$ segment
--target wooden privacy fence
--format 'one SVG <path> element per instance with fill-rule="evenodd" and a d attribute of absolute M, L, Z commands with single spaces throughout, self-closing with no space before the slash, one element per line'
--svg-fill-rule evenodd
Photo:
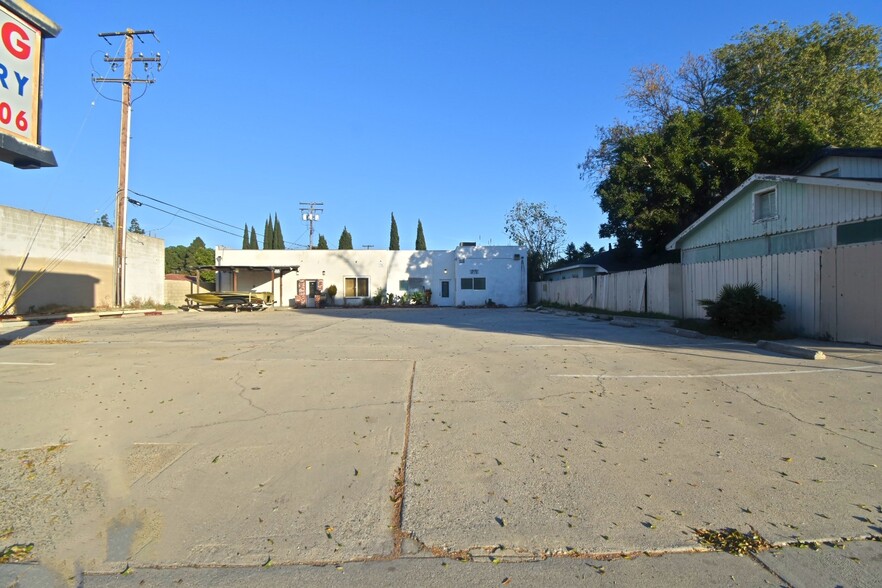
<path fill-rule="evenodd" d="M 617 312 L 651 312 L 680 317 L 682 312 L 681 271 L 679 264 L 668 264 L 647 269 L 594 276 L 586 278 L 576 278 L 531 284 L 531 300 L 550 302 L 568 305 L 574 304 Z"/>
<path fill-rule="evenodd" d="M 706 318 L 705 309 L 697 302 L 702 299 L 715 299 L 725 284 L 756 283 L 764 296 L 777 299 L 784 306 L 785 316 L 779 326 L 796 334 L 840 341 L 882 345 L 882 241 L 827 249 L 693 264 L 672 264 L 636 271 L 531 284 L 531 300 L 575 304 L 611 311 L 654 312 L 685 318 Z"/>

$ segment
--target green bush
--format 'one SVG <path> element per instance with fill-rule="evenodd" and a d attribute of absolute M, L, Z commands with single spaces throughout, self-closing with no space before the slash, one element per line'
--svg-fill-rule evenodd
<path fill-rule="evenodd" d="M 327 288 L 327 296 L 333 299 L 336 295 L 337 293 L 337 289 L 336 285 L 332 284 Z"/>
<path fill-rule="evenodd" d="M 773 331 L 775 323 L 781 320 L 784 315 L 783 306 L 775 300 L 761 295 L 757 285 L 752 283 L 746 283 L 739 285 L 725 285 L 721 290 L 716 300 L 699 300 L 700 304 L 705 308 L 707 315 L 711 322 L 723 329 L 739 335 L 747 335 Z"/>

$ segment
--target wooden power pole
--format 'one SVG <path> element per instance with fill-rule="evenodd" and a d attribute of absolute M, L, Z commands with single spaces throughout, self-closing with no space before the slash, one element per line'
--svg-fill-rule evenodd
<path fill-rule="evenodd" d="M 122 32 L 98 33 L 103 38 L 125 36 L 124 58 L 105 56 L 104 61 L 111 64 L 114 71 L 119 63 L 123 63 L 123 78 L 93 78 L 93 82 L 113 82 L 122 84 L 122 107 L 120 129 L 120 142 L 118 172 L 118 186 L 116 196 L 114 256 L 114 307 L 121 307 L 125 305 L 126 227 L 126 208 L 128 193 L 128 174 L 131 113 L 131 91 L 133 83 L 153 84 L 155 80 L 148 78 L 133 78 L 133 62 L 155 62 L 161 67 L 159 54 L 146 57 L 141 54 L 137 57 L 134 56 L 134 37 L 142 35 L 155 35 L 153 30 L 134 30 L 129 28 Z"/>

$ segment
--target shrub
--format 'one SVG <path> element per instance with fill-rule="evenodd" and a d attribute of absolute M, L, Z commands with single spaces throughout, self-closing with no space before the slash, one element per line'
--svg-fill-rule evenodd
<path fill-rule="evenodd" d="M 705 308 L 707 315 L 712 322 L 719 327 L 739 335 L 755 334 L 774 330 L 774 324 L 782 319 L 784 315 L 783 306 L 775 300 L 766 297 L 760 294 L 757 285 L 752 283 L 747 283 L 739 285 L 725 285 L 721 290 L 716 300 L 699 300 L 700 304 Z"/>
<path fill-rule="evenodd" d="M 327 296 L 333 299 L 336 296 L 337 292 L 337 286 L 333 284 L 327 287 Z"/>

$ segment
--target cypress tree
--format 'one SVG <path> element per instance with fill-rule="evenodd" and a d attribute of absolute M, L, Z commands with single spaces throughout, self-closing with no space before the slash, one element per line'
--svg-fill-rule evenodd
<path fill-rule="evenodd" d="M 319 235 L 317 244 L 315 248 L 319 250 L 328 250 L 329 248 L 327 241 L 324 235 L 320 234 Z"/>
<path fill-rule="evenodd" d="M 265 250 L 272 249 L 273 242 L 272 239 L 272 228 L 271 219 L 268 218 L 265 224 L 263 239 L 263 249 Z"/>
<path fill-rule="evenodd" d="M 273 242 L 274 240 L 273 248 L 275 249 L 284 250 L 285 248 L 282 231 L 278 218 L 277 213 L 276 213 L 275 217 L 273 233 Z"/>
<path fill-rule="evenodd" d="M 394 213 L 392 213 L 391 217 L 390 240 L 389 250 L 400 250 L 400 246 L 398 229 L 396 219 L 395 221 Z"/>
<path fill-rule="evenodd" d="M 353 249 L 352 238 L 345 225 L 343 231 L 341 234 L 338 245 L 338 249 L 343 250 L 349 250 Z"/>
<path fill-rule="evenodd" d="M 250 240 L 249 244 L 248 249 L 255 250 L 259 249 L 256 231 L 252 225 L 250 235 Z"/>
<path fill-rule="evenodd" d="M 416 238 L 415 249 L 418 250 L 426 250 L 426 244 L 422 225 L 420 220 L 418 220 L 417 234 Z"/>
<path fill-rule="evenodd" d="M 244 227 L 242 247 L 243 250 L 249 249 L 249 236 L 247 223 L 245 223 Z"/>

